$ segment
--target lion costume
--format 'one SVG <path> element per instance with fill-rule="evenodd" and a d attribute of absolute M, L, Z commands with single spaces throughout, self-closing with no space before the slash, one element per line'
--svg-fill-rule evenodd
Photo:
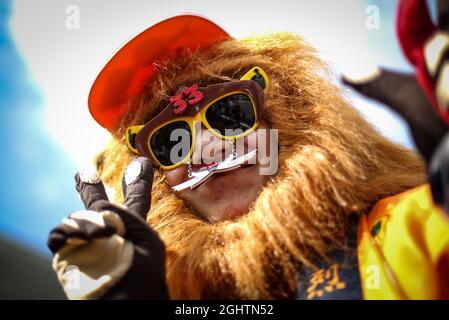
<path fill-rule="evenodd" d="M 160 111 L 161 102 L 175 94 L 178 88 L 196 83 L 205 86 L 209 84 L 236 81 L 251 68 L 259 65 L 270 77 L 270 86 L 265 93 L 263 119 L 273 128 L 278 129 L 279 143 L 279 170 L 266 184 L 247 214 L 235 220 L 212 223 L 201 218 L 190 204 L 179 198 L 168 185 L 162 172 L 155 170 L 151 194 L 151 206 L 146 217 L 147 224 L 157 233 L 165 246 L 166 276 L 169 297 L 175 299 L 200 299 L 223 298 L 241 299 L 336 298 L 449 298 L 449 282 L 443 271 L 449 268 L 449 223 L 444 213 L 433 205 L 427 181 L 425 163 L 415 153 L 389 141 L 378 132 L 349 104 L 341 90 L 329 80 L 329 72 L 312 47 L 299 36 L 289 33 L 276 33 L 241 40 L 226 38 L 195 50 L 178 50 L 174 56 L 157 58 L 152 63 L 151 75 L 141 90 L 137 90 L 134 82 L 119 122 L 108 125 L 113 138 L 106 149 L 96 159 L 96 167 L 103 182 L 116 190 L 116 201 L 123 201 L 121 173 L 136 156 L 128 149 L 125 139 L 126 127 L 146 123 Z M 67 254 L 55 258 L 55 268 L 64 284 L 63 260 L 71 260 Z M 98 298 L 118 281 L 102 283 L 103 289 L 77 298 Z M 86 271 L 93 283 L 100 275 Z M 52 249 L 55 253 L 67 244 L 63 242 Z M 119 279 L 126 271 L 115 273 Z M 145 281 L 145 274 L 140 274 L 141 281 Z"/>

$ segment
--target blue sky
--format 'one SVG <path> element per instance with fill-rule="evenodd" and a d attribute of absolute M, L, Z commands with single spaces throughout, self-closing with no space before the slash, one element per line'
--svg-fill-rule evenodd
<path fill-rule="evenodd" d="M 87 0 L 57 1 L 0 0 L 0 131 L 3 142 L 1 165 L 0 233 L 32 247 L 41 252 L 49 254 L 45 244 L 48 233 L 65 215 L 82 208 L 74 187 L 73 176 L 80 164 L 91 158 L 94 150 L 105 141 L 106 134 L 88 118 L 86 100 L 90 84 L 105 61 L 123 42 L 152 24 L 166 17 L 188 11 L 202 14 L 211 18 L 237 38 L 260 31 L 286 30 L 301 33 L 320 50 L 323 57 L 331 63 L 337 73 L 351 67 L 376 63 L 401 70 L 411 70 L 397 46 L 394 30 L 395 0 L 294 1 L 284 0 L 270 2 L 261 6 L 259 1 L 236 2 L 178 1 L 157 2 L 137 0 L 126 1 L 126 6 L 120 1 Z M 382 106 L 366 100 L 348 89 L 348 95 L 363 114 L 387 136 L 409 147 L 413 145 L 402 120 Z M 77 31 L 68 31 L 64 25 L 65 7 L 70 4 L 78 5 L 81 13 L 81 28 Z M 381 22 L 379 30 L 367 30 L 363 25 L 366 7 L 371 4 L 379 6 Z M 246 17 L 261 17 L 248 24 Z"/>
<path fill-rule="evenodd" d="M 26 67 L 11 37 L 8 24 L 11 13 L 11 0 L 1 0 L 0 5 L 0 132 L 3 143 L 0 165 L 1 174 L 0 221 L 0 233 L 43 252 L 47 252 L 45 245 L 47 235 L 51 227 L 56 225 L 68 212 L 81 207 L 73 186 L 73 174 L 76 169 L 74 164 L 42 129 L 41 94 L 38 87 L 29 80 Z"/>

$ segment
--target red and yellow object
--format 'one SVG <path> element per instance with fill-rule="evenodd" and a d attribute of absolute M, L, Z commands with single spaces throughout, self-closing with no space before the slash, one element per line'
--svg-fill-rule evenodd
<path fill-rule="evenodd" d="M 441 210 L 434 205 L 429 186 L 425 185 L 379 201 L 368 215 L 361 218 L 359 226 L 358 245 L 358 256 L 362 290 L 365 299 L 449 299 L 449 217 Z"/>

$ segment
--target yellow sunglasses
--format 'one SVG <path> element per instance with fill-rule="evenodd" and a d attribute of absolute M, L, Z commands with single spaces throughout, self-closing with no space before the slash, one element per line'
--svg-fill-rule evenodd
<path fill-rule="evenodd" d="M 170 102 L 167 107 L 145 125 L 128 127 L 126 131 L 126 141 L 129 149 L 135 153 L 149 158 L 154 166 L 167 170 L 173 169 L 188 161 L 193 153 L 196 131 L 193 124 L 200 122 L 214 135 L 224 140 L 234 140 L 247 135 L 258 128 L 259 118 L 264 99 L 263 91 L 269 86 L 269 79 L 265 72 L 259 67 L 255 67 L 250 70 L 238 81 L 209 85 L 205 87 L 199 87 L 195 84 L 188 88 L 183 89 L 174 96 L 170 98 Z"/>

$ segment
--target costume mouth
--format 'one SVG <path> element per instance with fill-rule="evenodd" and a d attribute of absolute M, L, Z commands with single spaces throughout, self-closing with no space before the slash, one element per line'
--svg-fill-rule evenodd
<path fill-rule="evenodd" d="M 237 169 L 241 167 L 246 167 L 251 166 L 256 157 L 257 153 L 257 149 L 255 149 L 242 156 L 236 158 L 233 154 L 229 155 L 226 159 L 221 162 L 202 167 L 196 171 L 193 171 L 189 180 L 188 180 L 171 188 L 175 191 L 181 191 L 188 188 L 193 189 L 197 187 L 203 183 L 215 174 L 220 173 L 228 172 Z"/>

